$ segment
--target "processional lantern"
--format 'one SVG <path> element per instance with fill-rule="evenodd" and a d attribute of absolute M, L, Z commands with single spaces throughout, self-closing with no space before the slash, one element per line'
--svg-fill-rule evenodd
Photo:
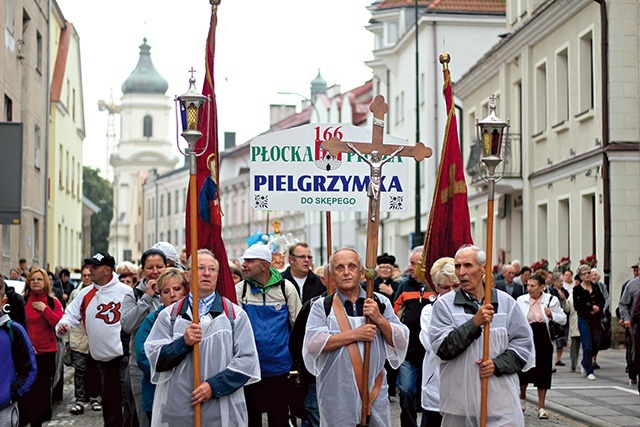
<path fill-rule="evenodd" d="M 211 101 L 209 97 L 202 94 L 196 90 L 195 85 L 196 80 L 194 76 L 194 68 L 188 71 L 192 74 L 189 80 L 189 88 L 187 92 L 175 98 L 176 108 L 176 122 L 180 122 L 182 130 L 181 136 L 187 141 L 189 145 L 188 150 L 180 150 L 182 154 L 195 157 L 199 155 L 195 151 L 195 145 L 198 140 L 203 134 L 201 130 L 203 127 L 205 117 L 207 121 L 206 126 L 207 130 L 210 125 L 209 121 L 210 115 L 209 113 Z M 207 132 L 207 140 L 200 154 L 206 152 L 209 140 L 209 132 Z M 195 168 L 195 160 L 189 166 Z M 178 129 L 178 123 L 176 123 L 176 133 Z M 195 169 L 189 171 L 195 173 Z M 178 148 L 180 149 L 179 143 Z"/>
<path fill-rule="evenodd" d="M 492 96 L 490 105 L 489 107 L 490 111 L 488 116 L 482 120 L 476 120 L 476 126 L 478 135 L 478 139 L 481 143 L 481 160 L 486 166 L 488 170 L 488 174 L 491 178 L 495 174 L 495 170 L 498 164 L 502 163 L 501 151 L 504 140 L 508 139 L 508 133 L 509 123 L 497 117 L 496 112 L 495 96 Z M 506 136 L 504 134 L 506 128 Z"/>

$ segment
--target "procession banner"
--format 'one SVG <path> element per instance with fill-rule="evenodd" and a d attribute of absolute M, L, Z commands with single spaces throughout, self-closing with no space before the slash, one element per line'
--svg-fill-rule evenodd
<path fill-rule="evenodd" d="M 370 143 L 372 130 L 347 124 L 310 124 L 260 136 L 251 141 L 250 150 L 251 192 L 252 208 L 259 210 L 347 211 L 367 211 L 368 203 L 367 191 L 370 178 L 370 166 L 355 153 L 342 153 L 335 158 L 321 148 L 321 144 L 335 136 L 340 140 Z M 397 155 L 385 163 L 380 188 L 380 211 L 385 212 L 397 212 L 406 211 L 410 193 L 408 186 L 409 164 L 414 162 Z M 385 134 L 385 143 L 409 146 L 408 140 Z"/>

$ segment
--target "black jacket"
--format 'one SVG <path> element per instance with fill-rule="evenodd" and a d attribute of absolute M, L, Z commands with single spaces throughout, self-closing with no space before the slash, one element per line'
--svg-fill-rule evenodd
<path fill-rule="evenodd" d="M 18 294 L 13 287 L 5 284 L 5 294 L 8 300 L 7 302 L 10 308 L 9 316 L 11 320 L 18 323 L 24 327 L 26 327 L 25 303 L 22 295 Z"/>
<path fill-rule="evenodd" d="M 526 290 L 524 289 L 524 285 L 521 284 L 514 281 L 512 283 L 514 287 L 513 289 L 513 293 L 511 294 L 512 298 L 516 299 L 520 296 L 526 293 Z M 500 280 L 495 282 L 495 288 L 508 293 L 507 289 L 506 288 L 506 283 L 504 280 Z"/>
<path fill-rule="evenodd" d="M 301 300 L 302 304 L 316 296 L 322 295 L 326 290 L 325 286 L 322 283 L 319 276 L 316 275 L 310 270 L 303 286 L 303 292 Z M 293 277 L 291 273 L 291 267 L 289 266 L 285 271 L 281 273 L 283 278 L 289 280 L 295 287 L 299 295 L 300 291 L 297 281 Z"/>

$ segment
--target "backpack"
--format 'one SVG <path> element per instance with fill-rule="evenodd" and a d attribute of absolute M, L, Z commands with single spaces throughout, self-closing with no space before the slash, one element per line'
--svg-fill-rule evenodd
<path fill-rule="evenodd" d="M 235 311 L 232 304 L 230 300 L 225 297 L 221 296 L 223 300 L 223 311 L 229 320 L 233 336 L 235 329 Z M 188 297 L 184 297 L 172 306 L 170 314 L 171 335 L 173 334 L 174 326 L 176 320 L 178 316 L 182 310 L 184 304 Z"/>
<path fill-rule="evenodd" d="M 333 298 L 335 294 L 335 292 L 333 293 L 328 295 L 324 297 L 324 305 L 325 315 L 328 316 L 331 310 L 332 306 Z M 381 314 L 384 313 L 386 306 L 383 302 L 381 302 L 377 295 L 374 293 L 372 297 L 374 300 L 378 305 L 379 310 Z"/>

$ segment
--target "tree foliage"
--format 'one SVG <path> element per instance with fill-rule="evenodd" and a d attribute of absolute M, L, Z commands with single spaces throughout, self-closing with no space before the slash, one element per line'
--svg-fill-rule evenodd
<path fill-rule="evenodd" d="M 91 239 L 92 253 L 101 251 L 108 252 L 108 240 L 110 229 L 110 225 L 113 215 L 113 191 L 110 183 L 99 175 L 100 169 L 94 169 L 84 166 L 83 169 L 83 195 L 100 208 L 100 212 L 91 216 Z"/>

